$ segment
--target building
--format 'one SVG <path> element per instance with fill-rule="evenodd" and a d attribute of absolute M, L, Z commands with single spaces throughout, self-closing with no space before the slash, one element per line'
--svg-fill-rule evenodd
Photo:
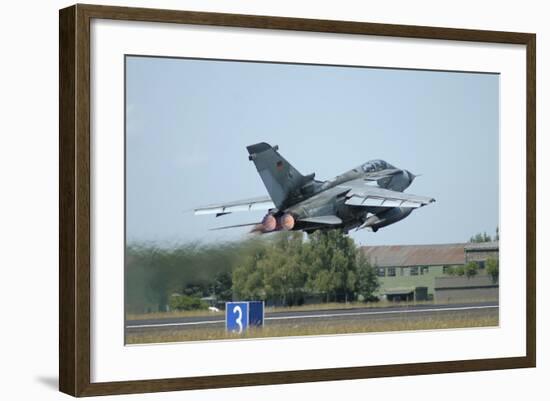
<path fill-rule="evenodd" d="M 492 242 L 474 243 L 469 243 L 465 244 L 465 263 L 468 263 L 472 261 L 477 262 L 479 268 L 484 270 L 486 260 L 490 258 L 498 259 L 499 251 L 499 244 L 497 240 Z"/>
<path fill-rule="evenodd" d="M 499 301 L 499 286 L 498 281 L 487 275 L 482 275 L 469 278 L 452 276 L 440 277 L 435 277 L 434 300 L 439 303 L 444 302 L 453 302 L 492 301 Z"/>
<path fill-rule="evenodd" d="M 498 260 L 498 242 L 490 242 L 486 243 L 464 243 L 417 245 L 361 246 L 361 250 L 376 269 L 381 285 L 378 296 L 391 300 L 414 300 L 433 299 L 435 291 L 435 279 L 439 277 L 449 277 L 446 273 L 450 267 L 462 266 L 471 261 L 477 262 L 480 270 L 484 269 L 486 260 L 491 257 Z M 427 294 L 422 288 L 427 288 Z"/>

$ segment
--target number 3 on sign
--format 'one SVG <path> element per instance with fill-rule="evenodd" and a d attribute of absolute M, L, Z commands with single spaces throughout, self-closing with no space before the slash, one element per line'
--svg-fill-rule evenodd
<path fill-rule="evenodd" d="M 249 320 L 249 306 L 248 302 L 227 302 L 226 305 L 226 329 L 227 331 L 239 334 L 246 332 L 248 326 Z"/>
<path fill-rule="evenodd" d="M 237 305 L 233 308 L 233 313 L 238 315 L 236 319 L 235 320 L 236 325 L 237 323 L 238 328 L 237 332 L 240 334 L 241 334 L 243 329 L 242 318 L 242 310 L 241 306 Z"/>

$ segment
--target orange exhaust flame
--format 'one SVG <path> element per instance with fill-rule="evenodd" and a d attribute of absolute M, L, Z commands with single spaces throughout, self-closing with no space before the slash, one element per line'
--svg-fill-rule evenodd
<path fill-rule="evenodd" d="M 289 231 L 293 229 L 295 225 L 295 219 L 290 213 L 286 213 L 277 219 L 272 214 L 268 214 L 263 218 L 261 223 L 256 225 L 251 229 L 250 233 L 259 234 L 263 234 L 272 232 L 277 231 Z"/>
<path fill-rule="evenodd" d="M 279 224 L 282 230 L 288 231 L 293 229 L 295 224 L 295 220 L 293 216 L 289 213 L 285 213 L 284 215 L 280 217 Z"/>
<path fill-rule="evenodd" d="M 271 214 L 267 214 L 263 219 L 261 225 L 264 232 L 270 232 L 276 229 L 277 227 L 277 222 L 276 218 L 272 215 Z"/>

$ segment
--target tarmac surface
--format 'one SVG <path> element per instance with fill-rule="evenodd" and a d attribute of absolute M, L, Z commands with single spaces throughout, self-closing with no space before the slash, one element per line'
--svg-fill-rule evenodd
<path fill-rule="evenodd" d="M 411 319 L 425 319 L 435 317 L 449 317 L 498 316 L 499 312 L 498 302 L 483 302 L 485 303 L 453 304 L 435 304 L 408 306 L 374 307 L 338 309 L 326 309 L 299 311 L 266 312 L 264 325 L 281 324 L 311 324 L 325 321 L 333 323 L 344 323 L 362 321 L 381 321 Z M 224 327 L 226 318 L 222 315 L 217 314 L 210 316 L 200 316 L 156 319 L 130 320 L 126 322 L 126 333 L 144 333 L 149 331 L 170 330 L 183 330 L 187 328 L 212 327 Z"/>

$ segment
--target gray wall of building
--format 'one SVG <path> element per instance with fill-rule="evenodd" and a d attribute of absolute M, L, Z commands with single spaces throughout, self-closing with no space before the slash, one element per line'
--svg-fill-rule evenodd
<path fill-rule="evenodd" d="M 499 286 L 498 281 L 494 281 L 491 276 L 483 276 L 475 276 L 470 278 L 464 277 L 439 277 L 435 278 L 434 293 L 434 298 L 436 302 L 463 302 L 486 301 L 499 301 Z"/>
<path fill-rule="evenodd" d="M 465 254 L 465 259 L 466 263 L 470 262 L 471 261 L 485 261 L 490 258 L 492 258 L 498 260 L 499 256 L 498 250 L 477 250 L 475 251 L 466 251 Z"/>

